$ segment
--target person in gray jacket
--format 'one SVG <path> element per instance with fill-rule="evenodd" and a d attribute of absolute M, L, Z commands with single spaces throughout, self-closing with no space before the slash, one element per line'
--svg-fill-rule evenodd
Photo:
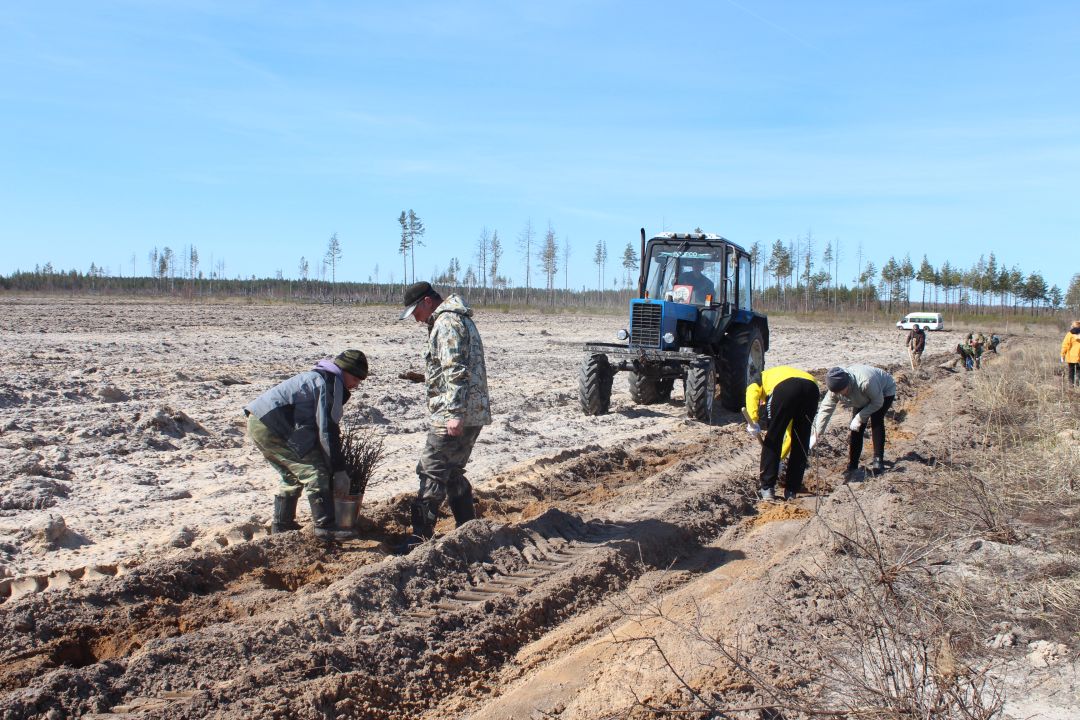
<path fill-rule="evenodd" d="M 870 423 L 874 455 L 870 471 L 877 473 L 884 471 L 885 415 L 895 399 L 896 391 L 895 381 L 888 372 L 873 366 L 857 364 L 847 368 L 837 367 L 831 368 L 826 375 L 827 394 L 818 409 L 811 434 L 810 445 L 811 449 L 825 430 L 837 405 L 841 401 L 852 408 L 853 414 L 850 424 L 849 461 L 843 476 L 845 482 L 851 480 L 859 465 L 866 425 Z"/>
<path fill-rule="evenodd" d="M 316 537 L 323 539 L 343 539 L 353 536 L 353 531 L 336 530 L 331 479 L 348 481 L 341 449 L 340 424 L 344 406 L 351 393 L 368 374 L 367 358 L 361 351 L 350 349 L 333 358 L 319 361 L 312 370 L 300 373 L 273 387 L 244 408 L 250 437 L 267 460 L 280 475 L 280 485 L 274 500 L 274 515 L 271 528 L 272 534 L 299 529 L 294 517 L 299 496 L 305 490 L 309 503 Z"/>

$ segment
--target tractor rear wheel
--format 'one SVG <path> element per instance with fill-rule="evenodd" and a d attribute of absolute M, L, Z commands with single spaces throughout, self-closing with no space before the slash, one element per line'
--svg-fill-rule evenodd
<path fill-rule="evenodd" d="M 723 347 L 723 361 L 720 374 L 721 402 L 725 409 L 737 412 L 745 403 L 745 394 L 747 386 L 752 383 L 764 368 L 764 341 L 761 329 L 754 325 L 748 325 L 733 333 Z"/>
<path fill-rule="evenodd" d="M 629 379 L 629 389 L 632 400 L 637 404 L 656 404 L 660 399 L 660 393 L 657 379 L 649 377 L 642 373 L 631 371 L 628 373 Z"/>
<path fill-rule="evenodd" d="M 684 383 L 685 402 L 688 417 L 707 423 L 711 422 L 716 385 L 715 368 L 713 360 L 709 359 L 689 365 Z"/>
<path fill-rule="evenodd" d="M 610 403 L 613 375 L 607 356 L 603 354 L 593 354 L 586 358 L 579 371 L 579 399 L 583 412 L 587 415 L 600 415 L 606 413 L 610 407 Z"/>

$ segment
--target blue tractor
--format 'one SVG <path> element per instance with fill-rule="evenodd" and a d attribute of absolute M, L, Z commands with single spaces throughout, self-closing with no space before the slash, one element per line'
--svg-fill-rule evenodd
<path fill-rule="evenodd" d="M 579 396 L 582 409 L 589 416 L 608 412 L 614 375 L 620 371 L 628 371 L 630 396 L 638 405 L 669 401 L 676 380 L 682 380 L 688 417 L 710 423 L 716 397 L 724 408 L 737 412 L 743 405 L 746 386 L 762 371 L 769 344 L 768 317 L 753 311 L 751 299 L 751 259 L 748 251 L 716 234 L 662 232 L 647 241 L 642 228 L 638 298 L 630 300 L 630 326 L 617 332 L 618 343 L 589 343 L 584 346 L 586 355 L 579 373 Z"/>

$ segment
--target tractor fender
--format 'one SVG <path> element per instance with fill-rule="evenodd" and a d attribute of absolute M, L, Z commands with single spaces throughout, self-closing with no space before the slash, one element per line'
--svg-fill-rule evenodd
<path fill-rule="evenodd" d="M 759 313 L 744 309 L 739 309 L 732 313 L 731 319 L 726 330 L 726 334 L 730 335 L 741 331 L 741 326 L 756 326 L 761 333 L 765 351 L 769 350 L 770 341 L 768 323 L 767 317 Z"/>

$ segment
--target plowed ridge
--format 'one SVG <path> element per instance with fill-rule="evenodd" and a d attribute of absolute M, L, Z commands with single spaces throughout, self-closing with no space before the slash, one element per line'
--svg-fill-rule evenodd
<path fill-rule="evenodd" d="M 34 717 L 50 710 L 145 717 L 413 717 L 433 709 L 450 691 L 470 686 L 480 693 L 498 668 L 520 648 L 569 616 L 593 606 L 650 568 L 663 567 L 694 550 L 753 507 L 747 492 L 756 456 L 744 438 L 727 429 L 688 425 L 676 438 L 632 450 L 587 448 L 529 464 L 514 474 L 492 479 L 478 496 L 484 517 L 400 557 L 388 557 L 373 540 L 324 548 L 302 533 L 265 538 L 175 561 L 149 563 L 121 577 L 74 589 L 65 595 L 47 593 L 12 600 L 3 607 L 3 632 L 10 638 L 0 674 L 6 718 Z M 396 512 L 392 502 L 373 514 L 377 518 Z"/>

